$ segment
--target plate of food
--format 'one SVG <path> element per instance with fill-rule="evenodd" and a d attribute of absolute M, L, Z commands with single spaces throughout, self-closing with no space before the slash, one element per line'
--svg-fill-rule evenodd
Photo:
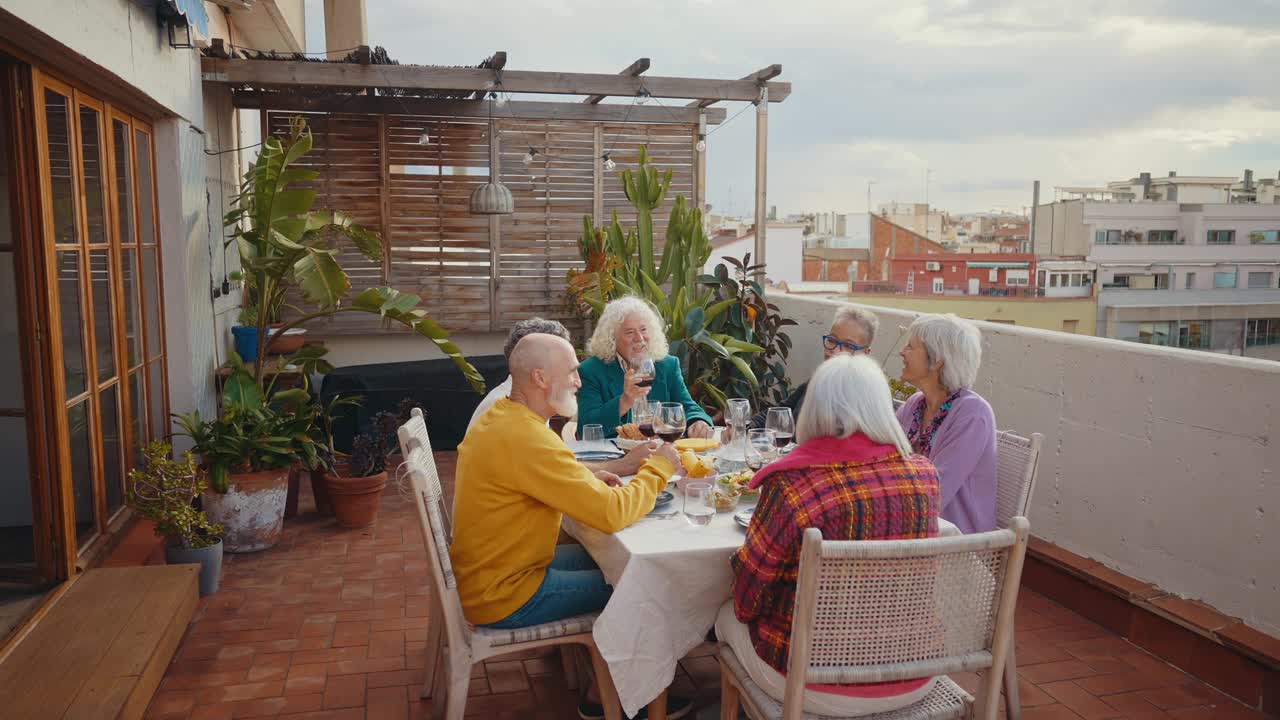
<path fill-rule="evenodd" d="M 654 509 L 655 510 L 662 508 L 671 503 L 674 498 L 673 494 L 667 491 L 663 491 L 658 493 L 655 504 Z"/>
<path fill-rule="evenodd" d="M 759 500 L 759 488 L 754 489 L 747 487 L 754 474 L 749 470 L 743 470 L 719 475 L 717 479 L 717 486 L 727 491 L 737 492 L 742 502 L 754 504 Z"/>
<path fill-rule="evenodd" d="M 745 528 L 749 526 L 752 517 L 754 512 L 755 507 L 749 507 L 734 514 L 734 521 L 739 525 Z"/>
<path fill-rule="evenodd" d="M 641 431 L 636 423 L 627 423 L 614 428 L 617 436 L 614 440 L 614 444 L 621 450 L 628 451 L 637 446 L 650 441 L 651 437 L 648 437 Z"/>

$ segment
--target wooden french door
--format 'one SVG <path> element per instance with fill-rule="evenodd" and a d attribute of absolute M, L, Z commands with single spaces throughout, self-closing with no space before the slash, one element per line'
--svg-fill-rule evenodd
<path fill-rule="evenodd" d="M 61 554 L 67 576 L 88 562 L 125 518 L 127 475 L 148 440 L 166 436 L 168 424 L 153 133 L 148 124 L 67 83 L 33 69 L 33 108 L 39 183 L 41 288 L 49 329 L 43 336 L 52 371 L 48 379 L 56 522 L 51 530 L 53 546 L 68 549 Z"/>

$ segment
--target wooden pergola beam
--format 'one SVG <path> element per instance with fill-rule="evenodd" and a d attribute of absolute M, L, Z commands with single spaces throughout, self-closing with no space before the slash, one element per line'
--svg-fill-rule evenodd
<path fill-rule="evenodd" d="M 766 83 L 770 88 L 770 96 L 772 97 L 774 91 L 773 88 L 780 83 L 770 83 L 768 82 L 782 73 L 782 64 L 773 64 L 742 78 L 741 81 L 752 81 L 758 83 Z M 714 99 L 704 99 L 691 103 L 687 107 L 707 107 L 719 101 Z M 776 102 L 781 100 L 770 100 Z M 785 83 L 789 87 L 789 83 Z"/>
<path fill-rule="evenodd" d="M 633 77 L 639 76 L 648 70 L 650 66 L 650 58 L 639 58 L 620 73 L 618 75 Z M 582 101 L 586 104 L 598 104 L 608 96 L 604 95 L 592 95 Z"/>
<path fill-rule="evenodd" d="M 204 58 L 202 62 L 203 80 L 207 82 L 262 86 L 291 85 L 361 88 L 397 88 L 426 90 L 485 91 L 496 75 L 493 70 L 470 68 L 444 68 L 394 65 L 365 65 L 342 63 Z M 529 71 L 503 71 L 502 87 L 506 92 L 566 95 L 595 95 L 634 96 L 644 87 L 652 97 L 713 101 L 745 101 L 758 99 L 761 84 L 754 80 L 724 80 L 697 78 L 651 77 L 640 78 L 606 74 Z M 790 95 L 790 82 L 766 83 L 770 102 L 780 102 Z"/>
<path fill-rule="evenodd" d="M 491 67 L 489 69 L 495 73 L 504 69 L 507 62 L 507 51 L 496 51 L 489 59 Z M 476 99 L 483 99 L 487 91 L 481 90 L 472 95 Z"/>
<path fill-rule="evenodd" d="M 488 102 L 484 100 L 446 100 L 360 95 L 334 96 L 314 96 L 301 92 L 278 92 L 236 89 L 233 93 L 233 107 L 244 109 L 287 111 L 361 113 L 400 115 L 404 114 L 485 119 L 489 116 Z M 500 120 L 564 120 L 600 122 L 675 123 L 696 125 L 700 114 L 697 109 L 611 104 L 588 105 L 577 102 L 544 102 L 510 101 L 507 107 L 494 109 L 494 118 Z M 724 122 L 727 110 L 720 108 L 712 108 L 705 111 L 707 124 L 718 124 Z"/>

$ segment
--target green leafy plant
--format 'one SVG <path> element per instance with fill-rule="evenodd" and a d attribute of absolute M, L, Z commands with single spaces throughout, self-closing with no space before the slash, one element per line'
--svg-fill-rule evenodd
<path fill-rule="evenodd" d="M 129 474 L 129 504 L 142 515 L 154 522 L 156 534 L 169 539 L 188 549 L 199 549 L 215 544 L 223 530 L 222 526 L 211 523 L 204 512 L 194 507 L 193 502 L 206 489 L 206 483 L 190 451 L 183 454 L 180 460 L 173 460 L 171 445 L 155 440 L 144 450 L 144 469 L 132 469 Z"/>
<path fill-rule="evenodd" d="M 623 171 L 619 176 L 626 195 L 636 210 L 636 227 L 624 231 L 615 212 L 608 227 L 595 227 L 590 216 L 585 217 L 578 250 L 587 266 L 583 272 L 570 271 L 567 281 L 566 298 L 570 310 L 597 321 L 607 302 L 630 294 L 647 300 L 664 320 L 672 354 L 680 358 L 687 377 L 699 379 L 689 384 L 694 399 L 705 405 L 724 408 L 727 396 L 721 390 L 735 373 L 755 394 L 759 379 L 740 355 L 766 352 L 764 347 L 724 332 L 721 316 L 739 300 L 735 298 L 716 298 L 712 286 L 702 282 L 702 270 L 712 251 L 704 229 L 701 210 L 690 207 L 684 196 L 676 196 L 667 224 L 665 240 L 660 257 L 656 257 L 652 217 L 668 196 L 672 171 L 661 173 L 649 165 L 648 149 L 641 147 L 637 169 Z"/>
<path fill-rule="evenodd" d="M 197 409 L 188 415 L 174 416 L 182 434 L 192 438 L 194 451 L 200 455 L 212 489 L 221 493 L 228 492 L 230 474 L 250 473 L 290 467 L 299 461 L 312 469 L 320 463 L 320 447 L 314 435 L 313 413 L 307 392 L 301 388 L 270 393 L 270 386 L 265 390 L 256 382 L 238 356 L 232 353 L 233 371 L 223 385 L 223 411 L 216 419 L 204 420 Z"/>
<path fill-rule="evenodd" d="M 711 291 L 709 319 L 704 320 L 704 330 L 726 351 L 722 354 L 709 341 L 701 344 L 673 343 L 673 354 L 677 354 L 688 369 L 687 378 L 692 395 L 709 397 L 716 406 L 724 408 L 728 397 L 748 397 L 757 408 L 777 405 L 789 395 L 789 385 L 786 378 L 786 364 L 793 342 L 784 329 L 798 324 L 793 320 L 782 316 L 778 306 L 767 302 L 762 286 L 756 279 L 764 265 L 751 265 L 749 252 L 741 259 L 725 257 L 712 274 L 699 276 L 699 284 Z"/>
<path fill-rule="evenodd" d="M 361 399 L 356 396 L 333 395 L 326 401 L 317 401 L 312 406 L 313 420 L 312 424 L 314 440 L 318 446 L 318 466 L 330 472 L 336 473 L 341 455 L 336 449 L 334 437 L 334 428 L 339 416 L 343 414 L 346 408 L 357 408 L 361 403 Z"/>
<path fill-rule="evenodd" d="M 349 462 L 349 477 L 368 477 L 385 471 L 388 458 L 398 450 L 398 442 L 396 432 L 398 426 L 396 414 L 383 411 L 375 414 L 371 420 L 370 430 L 357 436 L 353 439 L 351 456 Z"/>
<path fill-rule="evenodd" d="M 293 327 L 340 312 L 366 312 L 394 321 L 433 342 L 461 371 L 478 394 L 484 391 L 483 378 L 448 338 L 448 334 L 419 307 L 420 296 L 386 287 L 368 288 L 346 303 L 351 282 L 338 260 L 341 250 L 335 241 L 344 239 L 369 261 L 382 259 L 382 242 L 378 234 L 359 225 L 341 211 L 313 208 L 317 192 L 302 185 L 317 180 L 319 173 L 296 165 L 312 148 L 312 136 L 303 118 L 292 119 L 288 138 L 266 137 L 255 164 L 246 174 L 231 211 L 223 219 L 228 232 L 227 244 L 236 244 L 241 262 L 240 278 L 246 283 L 249 307 L 256 311 L 257 347 L 265 349 L 269 325 L 279 317 L 291 290 L 297 290 L 312 308 L 294 308 L 299 316 L 285 322 L 278 331 L 282 335 Z M 258 352 L 252 378 L 261 385 L 264 373 L 264 352 Z"/>

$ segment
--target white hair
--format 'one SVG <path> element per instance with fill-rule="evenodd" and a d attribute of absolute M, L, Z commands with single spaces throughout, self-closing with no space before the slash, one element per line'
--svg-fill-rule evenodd
<path fill-rule="evenodd" d="M 851 321 L 857 324 L 862 328 L 868 345 L 873 342 L 879 325 L 879 319 L 874 313 L 850 304 L 843 304 L 837 309 L 832 323 L 832 327 L 844 321 Z"/>
<path fill-rule="evenodd" d="M 939 361 L 943 363 L 940 375 L 941 384 L 949 391 L 973 388 L 981 362 L 982 350 L 981 335 L 976 325 L 953 314 L 925 314 L 916 318 L 908 328 L 909 336 L 918 340 L 925 350 L 930 368 Z"/>
<path fill-rule="evenodd" d="M 616 336 L 618 330 L 627 319 L 636 314 L 643 316 L 648 332 L 648 354 L 655 361 L 660 360 L 668 355 L 669 350 L 662 319 L 649 303 L 635 296 L 626 296 L 612 301 L 606 306 L 590 339 L 587 348 L 587 353 L 607 363 L 614 361 L 618 354 Z"/>
<path fill-rule="evenodd" d="M 801 443 L 824 437 L 845 438 L 859 431 L 877 443 L 893 445 L 904 458 L 912 455 L 912 447 L 895 414 L 888 382 L 881 366 L 871 356 L 840 354 L 822 363 L 810 380 L 797 425 L 797 441 Z"/>

